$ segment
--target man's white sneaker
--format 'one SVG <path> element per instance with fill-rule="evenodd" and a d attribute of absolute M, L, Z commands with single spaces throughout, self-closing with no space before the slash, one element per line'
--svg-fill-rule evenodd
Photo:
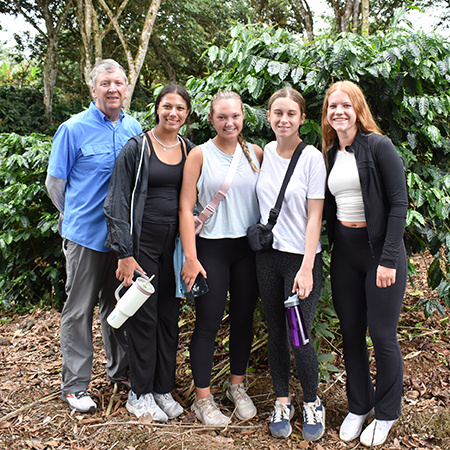
<path fill-rule="evenodd" d="M 169 419 L 172 419 L 177 417 L 183 413 L 183 407 L 172 397 L 171 393 L 167 393 L 163 394 L 154 393 L 154 398 L 157 405 L 165 412 Z"/>
<path fill-rule="evenodd" d="M 128 400 L 126 405 L 126 409 L 137 417 L 139 418 L 145 414 L 150 414 L 154 421 L 159 422 L 165 422 L 168 420 L 168 416 L 166 414 L 156 403 L 152 394 L 150 393 L 144 394 L 137 398 L 136 394 L 131 390 L 129 391 Z"/>
<path fill-rule="evenodd" d="M 81 413 L 85 413 L 94 412 L 97 407 L 89 395 L 84 391 L 79 391 L 74 393 L 68 394 L 61 394 L 61 399 L 69 404 L 70 409 Z"/>
<path fill-rule="evenodd" d="M 360 439 L 361 444 L 367 447 L 378 446 L 384 444 L 387 438 L 392 427 L 398 420 L 380 420 L 374 419 L 365 429 L 362 433 Z"/>
<path fill-rule="evenodd" d="M 204 398 L 199 400 L 195 400 L 191 408 L 195 413 L 198 419 L 205 425 L 219 427 L 226 427 L 231 419 L 222 413 L 219 408 L 215 403 L 212 394 L 210 394 Z"/>
<path fill-rule="evenodd" d="M 234 403 L 236 416 L 241 420 L 249 420 L 255 416 L 257 412 L 257 410 L 253 402 L 246 392 L 245 388 L 243 383 L 233 384 L 229 383 L 226 392 L 228 399 Z"/>
<path fill-rule="evenodd" d="M 350 442 L 360 436 L 363 426 L 367 418 L 374 414 L 374 409 L 371 409 L 367 414 L 359 415 L 349 412 L 342 423 L 340 429 L 339 436 L 342 441 L 346 442 Z"/>

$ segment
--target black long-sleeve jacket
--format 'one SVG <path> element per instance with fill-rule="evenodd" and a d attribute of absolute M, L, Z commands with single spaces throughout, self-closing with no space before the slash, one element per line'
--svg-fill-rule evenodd
<path fill-rule="evenodd" d="M 144 132 L 128 140 L 116 160 L 112 174 L 108 191 L 104 205 L 104 213 L 106 218 L 108 233 L 105 245 L 116 253 L 119 259 L 131 256 L 138 257 L 139 251 L 139 245 L 144 209 L 147 197 L 150 159 L 149 155 L 148 142 L 144 145 Z M 194 147 L 193 143 L 184 137 L 180 136 L 187 153 Z"/>
<path fill-rule="evenodd" d="M 354 141 L 346 150 L 354 153 L 357 165 L 360 180 L 370 246 L 383 242 L 383 248 L 380 262 L 381 266 L 396 269 L 399 253 L 401 249 L 408 207 L 408 201 L 403 163 L 391 140 L 383 135 L 375 134 L 364 135 L 359 131 Z M 335 198 L 326 186 L 325 215 L 330 246 L 334 239 L 334 228 L 337 220 Z M 339 146 L 337 141 L 327 154 L 328 170 L 328 175 L 333 167 Z"/>

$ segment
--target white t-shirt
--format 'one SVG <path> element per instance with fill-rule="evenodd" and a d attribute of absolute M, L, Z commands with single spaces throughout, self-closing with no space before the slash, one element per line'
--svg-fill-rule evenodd
<path fill-rule="evenodd" d="M 297 254 L 305 254 L 305 241 L 307 221 L 307 199 L 325 199 L 326 169 L 324 159 L 320 151 L 309 144 L 303 151 L 297 163 L 291 178 L 288 184 L 278 219 L 273 231 L 274 237 L 273 248 L 282 251 Z M 278 155 L 276 150 L 277 142 L 273 141 L 266 145 L 264 152 L 264 156 L 261 173 L 257 185 L 257 193 L 261 217 L 261 223 L 266 224 L 268 220 L 270 210 L 274 207 L 285 175 L 290 161 Z M 317 252 L 321 252 L 321 245 L 319 240 Z"/>

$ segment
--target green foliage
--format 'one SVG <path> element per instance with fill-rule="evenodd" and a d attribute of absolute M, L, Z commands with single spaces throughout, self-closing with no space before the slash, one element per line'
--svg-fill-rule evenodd
<path fill-rule="evenodd" d="M 53 113 L 51 117 L 45 113 L 42 90 L 36 85 L 32 86 L 18 87 L 12 84 L 0 84 L 0 133 L 15 133 L 26 135 L 31 132 L 47 134 L 51 135 L 55 133 L 58 125 L 69 118 L 73 113 L 81 111 L 81 106 L 79 102 L 72 97 L 64 97 L 57 89 L 55 92 L 55 97 Z"/>
<path fill-rule="evenodd" d="M 45 191 L 45 174 L 51 143 L 49 138 L 35 134 L 25 137 L 13 134 L 0 134 L 0 255 L 0 303 L 3 307 L 22 308 L 40 302 L 46 305 L 58 306 L 62 302 L 63 292 L 63 259 L 53 206 Z"/>
<path fill-rule="evenodd" d="M 201 79 L 191 78 L 186 84 L 193 98 L 194 142 L 202 142 L 213 134 L 206 118 L 211 96 L 220 89 L 230 89 L 240 93 L 245 105 L 246 121 L 244 132 L 251 141 L 263 144 L 274 137 L 265 118 L 268 99 L 275 90 L 290 85 L 299 90 L 305 98 L 307 106 L 307 119 L 301 129 L 302 139 L 319 147 L 321 140 L 320 124 L 323 100 L 327 88 L 334 81 L 347 79 L 358 83 L 364 91 L 375 117 L 384 133 L 390 137 L 404 161 L 410 206 L 407 219 L 406 244 L 408 253 L 430 251 L 435 259 L 428 269 L 428 285 L 437 289 L 442 302 L 450 306 L 450 173 L 450 152 L 449 129 L 450 105 L 450 45 L 440 35 L 415 32 L 408 28 L 401 28 L 395 23 L 392 29 L 364 37 L 349 32 L 336 37 L 324 36 L 311 43 L 306 43 L 296 35 L 285 30 L 267 26 L 237 25 L 230 30 L 231 38 L 225 47 L 211 46 L 204 56 L 209 61 L 209 75 Z M 427 315 L 435 310 L 442 311 L 435 302 L 428 300 L 424 305 Z"/>

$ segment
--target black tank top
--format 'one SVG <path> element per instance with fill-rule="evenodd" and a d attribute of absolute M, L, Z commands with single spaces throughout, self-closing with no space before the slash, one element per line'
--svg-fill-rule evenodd
<path fill-rule="evenodd" d="M 144 209 L 143 221 L 151 223 L 157 223 L 174 224 L 178 223 L 178 218 L 179 198 L 181 187 L 183 170 L 186 158 L 185 153 L 185 144 L 181 140 L 181 147 L 182 159 L 178 164 L 172 165 L 164 163 L 157 156 L 149 139 L 148 142 L 150 147 L 149 164 L 149 171 L 148 190 L 146 202 Z"/>

